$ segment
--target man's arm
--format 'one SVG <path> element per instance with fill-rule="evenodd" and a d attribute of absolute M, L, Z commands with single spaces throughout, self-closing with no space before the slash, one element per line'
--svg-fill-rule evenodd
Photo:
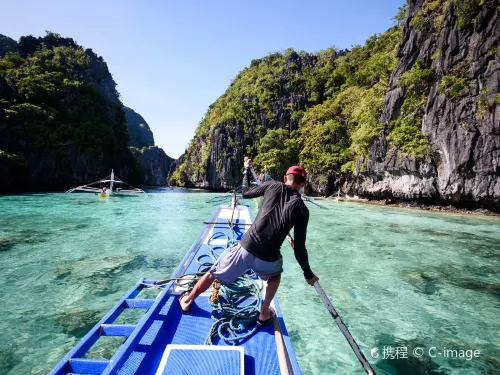
<path fill-rule="evenodd" d="M 244 175 L 242 183 L 242 197 L 245 198 L 253 198 L 261 196 L 263 196 L 266 190 L 269 185 L 267 182 L 263 184 L 252 187 L 250 187 L 252 175 L 249 167 L 244 171 Z M 272 182 L 274 181 L 269 181 Z"/>
<path fill-rule="evenodd" d="M 307 209 L 300 208 L 300 215 L 296 212 L 297 218 L 294 225 L 294 234 L 295 238 L 294 243 L 294 251 L 295 257 L 297 261 L 301 267 L 304 273 L 304 277 L 308 280 L 313 280 L 315 277 L 314 273 L 311 270 L 308 260 L 308 255 L 307 250 L 305 246 L 306 238 L 307 227 L 309 218 L 309 213 Z"/>
<path fill-rule="evenodd" d="M 268 184 L 263 184 L 252 187 L 251 186 L 252 175 L 251 168 L 253 169 L 252 160 L 248 158 L 245 158 L 244 166 L 245 170 L 244 171 L 244 175 L 242 183 L 242 198 L 253 198 L 261 196 L 265 193 Z"/>

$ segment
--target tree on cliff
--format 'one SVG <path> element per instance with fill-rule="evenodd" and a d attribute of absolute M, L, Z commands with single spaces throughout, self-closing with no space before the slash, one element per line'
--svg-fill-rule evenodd
<path fill-rule="evenodd" d="M 0 57 L 0 167 L 6 174 L 0 189 L 15 189 L 18 183 L 35 185 L 39 188 L 64 186 L 96 177 L 113 168 L 122 168 L 130 174 L 128 178 L 130 182 L 137 182 L 139 178 L 137 163 L 128 149 L 129 136 L 122 107 L 112 79 L 104 62 L 90 50 L 85 50 L 69 38 L 63 38 L 51 31 L 43 38 L 21 37 L 14 51 L 11 45 L 5 55 Z M 85 170 L 74 170 L 75 166 L 68 160 L 84 157 Z M 39 176 L 39 181 L 33 180 L 32 170 L 50 168 L 46 176 Z M 40 186 L 40 180 L 45 181 L 45 186 Z M 49 165 L 42 165 L 50 158 Z"/>
<path fill-rule="evenodd" d="M 299 150 L 298 160 L 293 159 L 309 169 L 310 186 L 318 193 L 330 194 L 341 186 L 344 192 L 375 198 L 424 199 L 500 209 L 500 144 L 498 140 L 500 52 L 499 6 L 497 0 L 413 0 L 402 7 L 394 19 L 396 24 L 384 33 L 372 36 L 364 44 L 345 51 L 330 48 L 313 54 L 289 49 L 254 60 L 236 76 L 224 94 L 210 106 L 171 179 L 173 183 L 222 189 L 236 186 L 240 177 L 239 168 L 245 155 L 253 157 L 257 168 L 271 167 L 277 175 L 282 174 L 290 156 L 290 150 Z"/>
<path fill-rule="evenodd" d="M 370 139 L 381 132 L 382 128 L 378 121 L 384 104 L 383 97 L 396 62 L 395 50 L 401 39 L 400 27 L 395 26 L 383 34 L 371 36 L 364 46 L 356 46 L 350 52 L 332 48 L 313 54 L 288 49 L 282 53 L 273 53 L 261 59 L 253 60 L 250 65 L 238 74 L 224 94 L 210 107 L 197 130 L 195 139 L 187 150 L 183 165 L 171 176 L 171 183 L 197 182 L 201 171 L 207 171 L 214 130 L 221 125 L 228 133 L 227 145 L 236 152 L 223 152 L 218 154 L 226 157 L 227 161 L 217 160 L 219 164 L 238 164 L 237 158 L 242 158 L 243 153 L 254 158 L 255 166 L 277 176 L 283 174 L 289 164 L 299 162 L 311 170 L 313 178 L 324 181 L 332 174 L 353 170 L 358 157 L 367 155 Z M 240 127 L 243 135 L 236 131 Z"/>

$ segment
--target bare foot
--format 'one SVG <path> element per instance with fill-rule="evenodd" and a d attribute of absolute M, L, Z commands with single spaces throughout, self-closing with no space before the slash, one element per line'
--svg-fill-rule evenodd
<path fill-rule="evenodd" d="M 258 319 L 261 321 L 266 321 L 268 320 L 275 315 L 275 313 L 273 309 L 269 308 L 268 307 L 267 311 L 263 312 L 261 308 L 260 314 Z"/>
<path fill-rule="evenodd" d="M 182 312 L 185 313 L 189 312 L 191 303 L 190 298 L 189 299 L 190 294 L 189 293 L 185 293 L 180 296 L 179 297 L 179 304 Z"/>

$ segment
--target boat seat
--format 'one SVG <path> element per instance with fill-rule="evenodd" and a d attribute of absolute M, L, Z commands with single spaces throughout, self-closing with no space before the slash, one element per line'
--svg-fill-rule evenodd
<path fill-rule="evenodd" d="M 243 347 L 225 346 L 191 345 L 179 345 L 171 344 L 167 345 L 156 373 L 158 375 L 244 375 L 244 351 Z"/>

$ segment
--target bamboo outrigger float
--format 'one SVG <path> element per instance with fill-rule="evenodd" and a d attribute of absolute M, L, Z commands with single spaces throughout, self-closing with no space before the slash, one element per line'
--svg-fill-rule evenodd
<path fill-rule="evenodd" d="M 113 195 L 127 196 L 131 196 L 146 194 L 143 189 L 136 188 L 126 183 L 117 177 L 112 170 L 110 175 L 98 181 L 89 184 L 76 187 L 69 190 L 65 193 L 82 192 L 93 193 L 97 194 L 102 197 Z"/>

